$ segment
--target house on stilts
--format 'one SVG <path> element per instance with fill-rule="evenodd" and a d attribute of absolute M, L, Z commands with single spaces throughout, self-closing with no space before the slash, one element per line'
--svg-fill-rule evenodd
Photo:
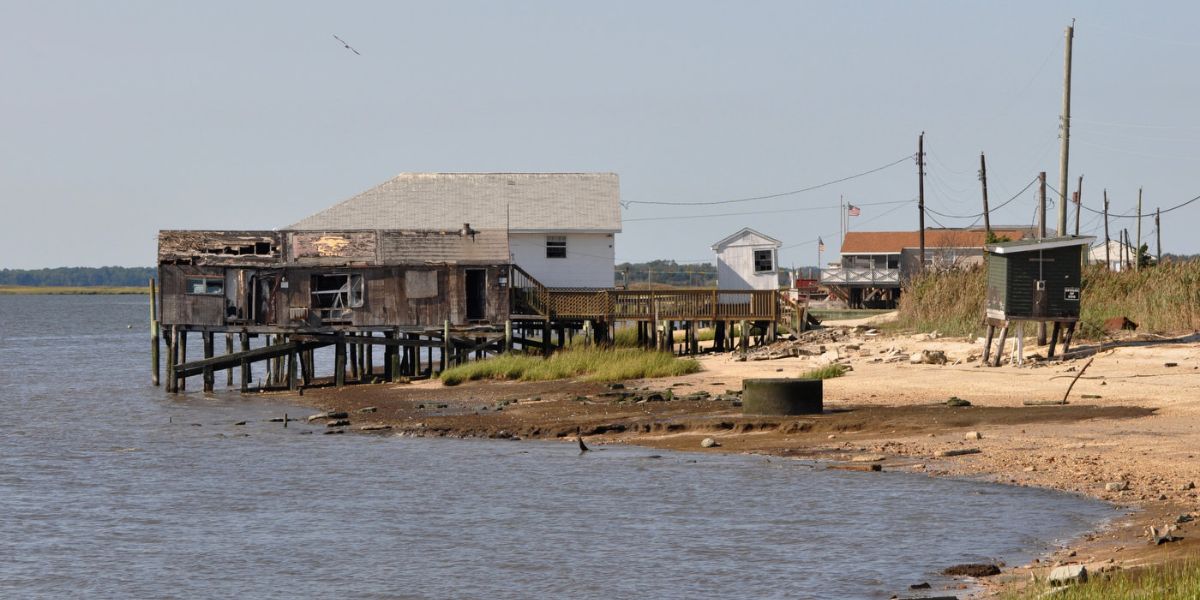
<path fill-rule="evenodd" d="M 460 361 L 517 348 L 546 352 L 566 344 L 568 335 L 584 334 L 585 343 L 608 343 L 614 322 L 636 321 L 642 343 L 672 349 L 674 324 L 684 322 L 686 349 L 697 350 L 696 322 L 760 321 L 773 333 L 779 310 L 776 291 L 749 291 L 728 302 L 717 290 L 614 290 L 614 238 L 621 228 L 618 176 L 611 173 L 411 173 L 402 175 L 276 231 L 160 231 L 156 330 L 167 340 L 167 388 L 177 392 L 191 376 L 202 375 L 205 390 L 212 390 L 215 372 L 240 367 L 242 390 L 251 386 L 250 364 L 264 360 L 269 365 L 266 384 L 294 388 L 312 383 L 316 377 L 315 350 L 332 346 L 334 353 L 333 383 L 432 375 Z M 186 355 L 188 334 L 201 336 L 204 357 L 189 361 Z M 216 355 L 216 336 L 225 337 L 225 354 Z"/>

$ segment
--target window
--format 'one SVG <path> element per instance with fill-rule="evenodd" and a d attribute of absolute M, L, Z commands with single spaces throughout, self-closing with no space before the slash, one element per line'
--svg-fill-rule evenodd
<path fill-rule="evenodd" d="M 773 252 L 772 250 L 754 250 L 754 265 L 756 273 L 770 272 L 775 270 Z"/>
<path fill-rule="evenodd" d="M 362 275 L 356 274 L 332 274 L 330 275 L 313 275 L 311 284 L 312 306 L 324 320 L 336 320 L 350 317 L 352 308 L 362 307 L 364 300 L 364 283 Z"/>
<path fill-rule="evenodd" d="M 567 258 L 567 240 L 566 236 L 546 236 L 546 258 Z"/>
<path fill-rule="evenodd" d="M 223 279 L 197 278 L 187 279 L 187 289 L 186 293 L 190 295 L 221 295 L 225 292 L 223 291 L 224 283 Z"/>

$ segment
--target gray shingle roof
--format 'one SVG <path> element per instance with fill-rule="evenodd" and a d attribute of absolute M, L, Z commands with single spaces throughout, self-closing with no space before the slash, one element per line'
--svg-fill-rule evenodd
<path fill-rule="evenodd" d="M 621 230 L 618 176 L 614 173 L 403 173 L 379 185 L 284 228 L 288 230 L 340 230 L 391 229 L 458 230 L 465 222 L 475 229 L 508 229 L 514 232 L 570 231 L 617 232 Z"/>

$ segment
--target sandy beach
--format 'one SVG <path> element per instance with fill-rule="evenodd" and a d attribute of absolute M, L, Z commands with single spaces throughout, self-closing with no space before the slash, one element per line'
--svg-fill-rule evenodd
<path fill-rule="evenodd" d="M 588 445 L 622 443 L 700 452 L 745 452 L 830 461 L 850 468 L 904 470 L 933 476 L 976 477 L 1007 484 L 1044 487 L 1099 498 L 1129 509 L 1126 516 L 1030 565 L 1006 565 L 1002 575 L 984 581 L 989 585 L 1019 584 L 1057 564 L 1083 563 L 1093 571 L 1134 567 L 1195 553 L 1198 542 L 1192 516 L 1200 516 L 1200 460 L 1200 336 L 1126 336 L 1077 346 L 1068 360 L 1046 362 L 1033 355 L 1046 351 L 1027 340 L 1024 366 L 980 367 L 982 341 L 927 335 L 893 335 L 872 329 L 870 324 L 842 322 L 773 348 L 775 354 L 800 352 L 801 356 L 744 361 L 731 353 L 704 355 L 701 372 L 681 377 L 624 382 L 624 389 L 588 382 L 475 382 L 449 388 L 436 381 L 311 389 L 297 400 L 319 410 L 348 412 L 349 430 L 381 431 L 411 435 L 575 440 L 577 431 Z M 744 416 L 732 392 L 748 377 L 793 377 L 831 361 L 853 369 L 843 377 L 824 381 L 825 414 L 799 417 Z M 1151 542 L 1147 528 L 1171 525 L 1180 540 L 1160 545 Z M 911 364 L 910 355 L 924 351 L 944 352 L 947 364 Z M 1089 359 L 1091 364 L 1075 383 L 1066 405 L 1028 405 L 1060 400 Z M 969 401 L 969 407 L 946 406 L 951 396 Z M 702 449 L 703 439 L 712 438 L 719 445 Z M 962 450 L 974 453 L 944 456 Z"/>

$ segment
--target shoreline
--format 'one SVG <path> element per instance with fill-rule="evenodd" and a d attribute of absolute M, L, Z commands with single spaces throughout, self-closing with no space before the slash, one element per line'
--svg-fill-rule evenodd
<path fill-rule="evenodd" d="M 436 381 L 310 389 L 302 395 L 279 394 L 316 409 L 348 412 L 351 431 L 364 428 L 416 436 L 473 437 L 574 440 L 577 430 L 589 444 L 621 443 L 674 450 L 745 453 L 823 461 L 861 471 L 876 463 L 886 470 L 1045 488 L 1103 500 L 1131 512 L 1027 565 L 1005 567 L 1001 575 L 977 580 L 988 594 L 1015 589 L 1058 564 L 1087 564 L 1092 572 L 1159 564 L 1195 554 L 1194 522 L 1177 524 L 1180 541 L 1153 546 L 1144 531 L 1174 523 L 1179 515 L 1197 516 L 1199 470 L 1192 459 L 1200 438 L 1200 345 L 1193 339 L 1158 344 L 1139 342 L 1100 351 L 1065 406 L 1024 406 L 1024 400 L 1059 399 L 1081 363 L 1077 360 L 1022 367 L 980 368 L 968 358 L 978 352 L 977 343 L 929 336 L 869 336 L 861 329 L 829 329 L 817 355 L 738 363 L 728 353 L 702 356 L 703 371 L 688 376 L 625 382 L 626 390 L 613 390 L 602 384 L 573 381 L 529 382 L 475 382 L 447 388 Z M 724 392 L 741 388 L 741 378 L 792 376 L 830 359 L 853 367 L 848 376 L 825 381 L 826 413 L 800 417 L 745 417 Z M 954 364 L 930 365 L 876 359 L 898 355 L 928 349 L 943 350 Z M 674 400 L 638 402 L 655 392 L 673 391 Z M 948 407 L 943 402 L 952 395 L 970 400 L 972 407 Z M 948 450 L 980 450 L 970 455 L 936 456 Z M 719 447 L 701 448 L 703 438 L 714 438 Z"/>

